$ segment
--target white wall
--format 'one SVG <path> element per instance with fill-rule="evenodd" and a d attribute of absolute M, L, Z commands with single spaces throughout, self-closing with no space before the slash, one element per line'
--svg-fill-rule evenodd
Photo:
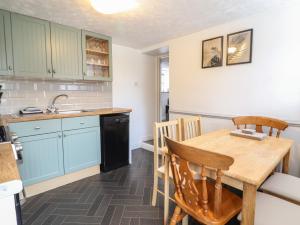
<path fill-rule="evenodd" d="M 299 65 L 300 39 L 299 23 L 300 19 L 299 9 L 283 9 L 279 12 L 271 12 L 250 17 L 225 24 L 183 37 L 169 41 L 170 73 L 170 106 L 172 111 L 198 112 L 221 115 L 262 115 L 281 118 L 290 122 L 300 123 L 300 69 Z M 217 36 L 223 35 L 226 44 L 226 34 L 250 28 L 254 28 L 253 51 L 253 62 L 250 64 L 230 66 L 225 66 L 226 60 L 224 53 L 224 66 L 219 68 L 201 69 L 201 44 L 203 40 Z M 284 136 L 294 139 L 296 143 L 292 150 L 291 165 L 291 173 L 300 176 L 300 127 L 289 127 Z M 230 120 L 206 118 L 202 120 L 205 132 L 225 127 L 233 128 Z"/>
<path fill-rule="evenodd" d="M 156 62 L 155 57 L 143 54 L 139 51 L 134 49 L 117 45 L 113 45 L 113 107 L 125 107 L 132 108 L 130 127 L 130 149 L 138 148 L 144 140 L 148 140 L 152 138 L 152 126 L 155 119 L 155 84 Z"/>
<path fill-rule="evenodd" d="M 299 27 L 300 15 L 298 10 L 289 10 L 258 15 L 219 26 L 208 29 L 201 32 L 173 40 L 169 41 L 170 57 L 170 98 L 171 108 L 175 110 L 196 111 L 219 114 L 234 115 L 256 114 L 277 117 L 287 120 L 300 122 L 300 69 L 299 64 L 300 42 L 300 31 Z M 225 53 L 223 67 L 218 68 L 201 69 L 201 46 L 202 40 L 242 30 L 249 28 L 254 28 L 253 51 L 253 62 L 250 64 L 229 66 L 225 66 Z M 226 37 L 224 41 L 226 44 Z"/>

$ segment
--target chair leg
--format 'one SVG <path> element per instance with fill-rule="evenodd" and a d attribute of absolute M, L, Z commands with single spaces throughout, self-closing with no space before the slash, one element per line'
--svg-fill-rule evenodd
<path fill-rule="evenodd" d="M 170 224 L 168 225 L 176 225 L 179 221 L 180 223 L 181 208 L 177 206 L 176 207 L 174 211 L 173 215 L 170 221 Z"/>
<path fill-rule="evenodd" d="M 169 164 L 168 157 L 165 157 L 165 166 L 164 183 L 164 225 L 167 225 L 169 216 Z"/>
<path fill-rule="evenodd" d="M 152 202 L 152 206 L 156 206 L 157 200 L 158 180 L 158 175 L 156 171 L 154 173 L 154 182 L 153 187 Z"/>

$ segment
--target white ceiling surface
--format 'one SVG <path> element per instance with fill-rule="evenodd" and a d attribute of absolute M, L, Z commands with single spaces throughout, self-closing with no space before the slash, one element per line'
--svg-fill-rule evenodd
<path fill-rule="evenodd" d="M 113 37 L 114 43 L 135 48 L 143 48 L 177 37 L 182 36 L 199 31 L 208 27 L 220 24 L 268 10 L 273 9 L 278 9 L 293 4 L 299 4 L 298 0 L 138 0 L 139 7 L 129 12 L 110 15 L 106 15 L 98 13 L 90 6 L 89 0 L 0 0 L 0 8 L 44 19 L 67 25 L 105 34 Z"/>

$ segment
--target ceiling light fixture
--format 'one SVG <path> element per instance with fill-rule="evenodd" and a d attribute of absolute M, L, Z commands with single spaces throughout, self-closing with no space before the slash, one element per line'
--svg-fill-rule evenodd
<path fill-rule="evenodd" d="M 137 7 L 138 4 L 136 0 L 90 0 L 92 7 L 97 11 L 104 14 L 112 14 L 127 11 L 136 7 Z"/>

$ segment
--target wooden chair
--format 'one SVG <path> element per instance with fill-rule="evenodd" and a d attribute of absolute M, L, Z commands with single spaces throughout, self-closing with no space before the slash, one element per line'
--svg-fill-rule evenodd
<path fill-rule="evenodd" d="M 183 140 L 186 140 L 195 137 L 200 136 L 202 132 L 201 129 L 201 122 L 200 117 L 183 117 L 185 118 L 181 118 L 182 137 Z"/>
<path fill-rule="evenodd" d="M 285 130 L 288 126 L 288 123 L 284 121 L 272 118 L 257 116 L 239 116 L 241 117 L 236 117 L 232 119 L 234 124 L 236 125 L 239 130 L 243 124 L 244 128 L 247 128 L 248 125 L 255 125 L 256 132 L 263 133 L 263 127 L 268 127 L 270 128 L 268 133 L 270 137 L 271 136 L 273 135 L 273 130 L 274 128 L 277 129 L 276 137 L 278 138 L 279 137 L 281 132 Z"/>
<path fill-rule="evenodd" d="M 264 192 L 294 203 L 300 205 L 300 179 L 296 177 L 289 175 L 275 172 L 268 178 L 260 188 Z M 276 119 L 266 117 L 248 116 L 243 116 L 239 117 L 233 118 L 233 122 L 237 127 L 239 129 L 241 125 L 247 126 L 248 125 L 256 125 L 256 132 L 262 132 L 262 126 L 270 127 L 269 136 L 272 136 L 273 132 L 273 128 L 277 129 L 276 137 L 279 138 L 282 131 L 283 131 L 288 127 L 288 123 L 284 121 Z"/>
<path fill-rule="evenodd" d="M 164 224 L 166 224 L 168 219 L 169 213 L 169 180 L 170 176 L 168 168 L 165 164 L 166 163 L 168 164 L 165 159 L 165 153 L 167 153 L 167 150 L 164 138 L 164 136 L 170 137 L 169 138 L 177 141 L 181 141 L 181 125 L 179 120 L 173 120 L 175 121 L 170 121 L 158 123 L 154 123 L 154 180 L 153 189 L 152 202 L 152 206 L 155 206 L 157 201 L 157 193 L 164 195 Z M 162 191 L 158 189 L 158 178 L 164 179 L 164 190 Z"/>
<path fill-rule="evenodd" d="M 225 188 L 223 190 L 221 181 L 222 175 L 222 170 L 228 170 L 234 161 L 231 157 L 198 149 L 181 144 L 166 137 L 166 142 L 168 149 L 171 162 L 171 167 L 176 190 L 175 195 L 176 207 L 170 222 L 170 225 L 174 225 L 181 221 L 183 217 L 187 214 L 191 216 L 199 222 L 209 225 L 214 225 L 225 224 L 232 218 L 239 213 L 242 207 L 242 199 Z M 198 165 L 200 168 L 200 180 L 198 181 L 194 180 L 190 167 L 190 163 Z M 216 181 L 207 181 L 206 171 L 208 167 L 216 170 Z"/>

